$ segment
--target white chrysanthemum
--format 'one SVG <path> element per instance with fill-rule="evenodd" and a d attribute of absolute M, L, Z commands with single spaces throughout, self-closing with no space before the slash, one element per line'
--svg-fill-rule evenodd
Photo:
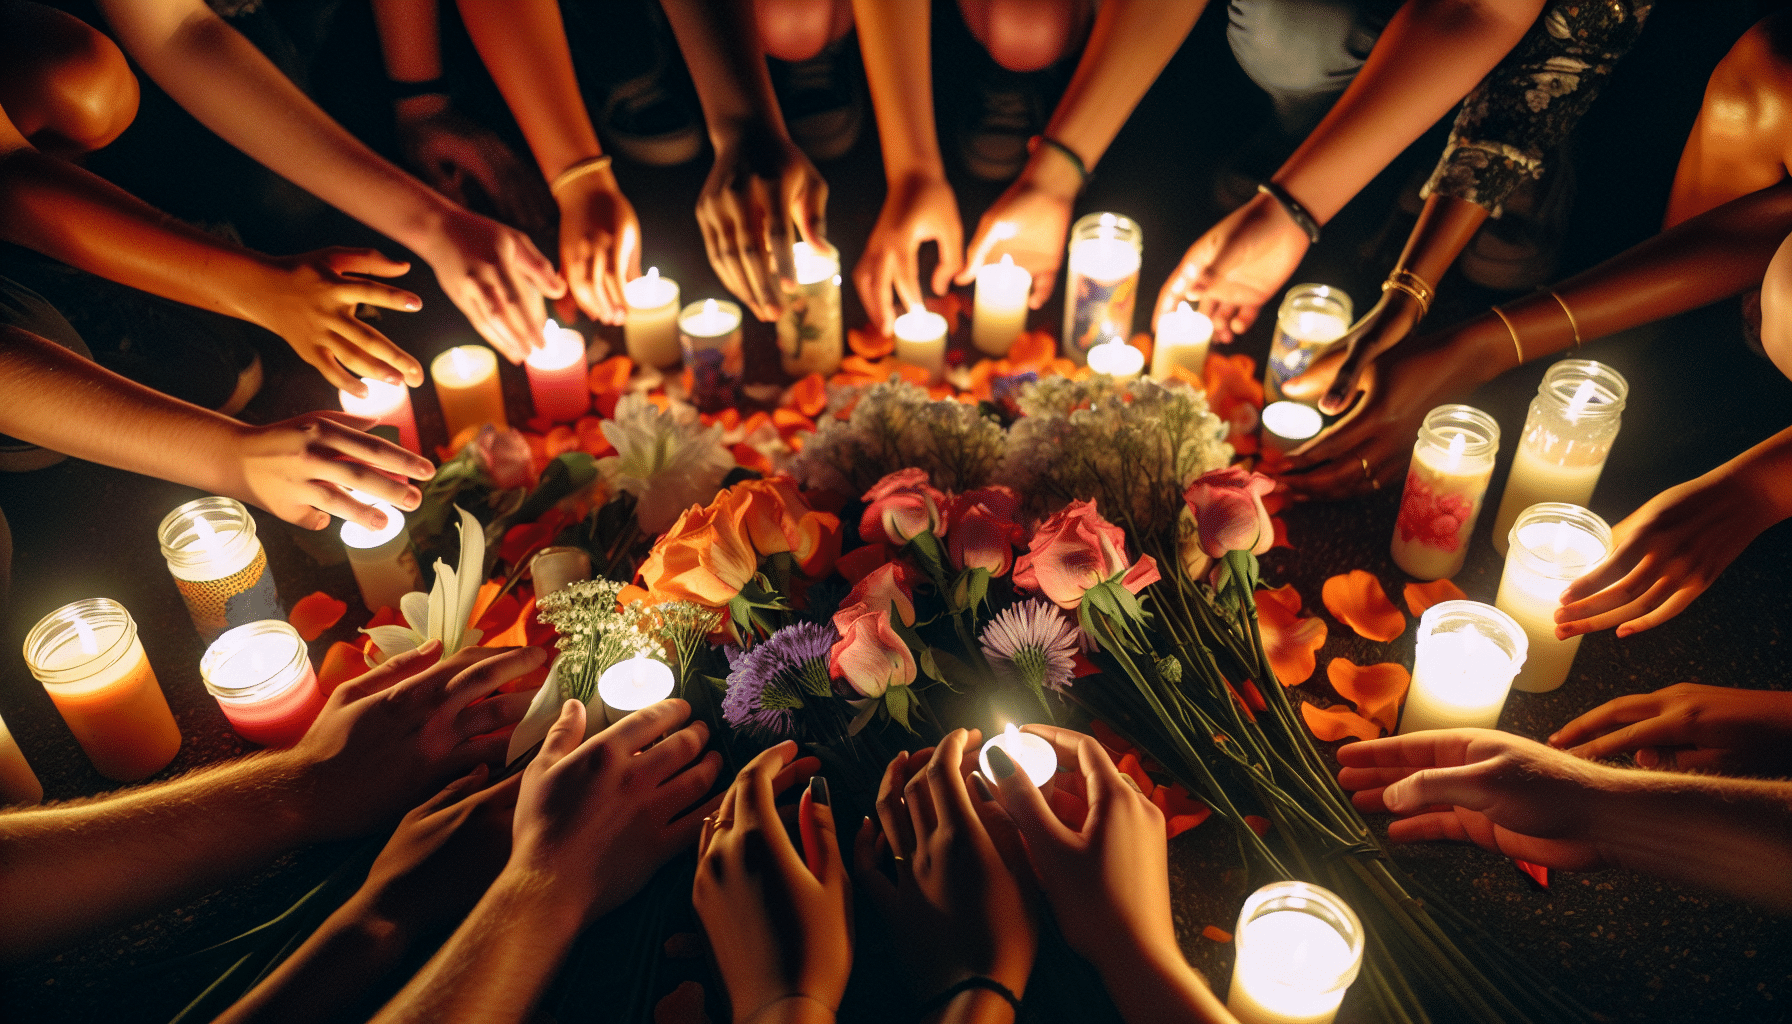
<path fill-rule="evenodd" d="M 1045 688 L 1060 690 L 1071 683 L 1074 670 L 1074 655 L 1078 647 L 1077 630 L 1057 607 L 1049 601 L 1032 599 L 1008 608 L 994 617 L 981 635 L 981 647 L 991 662 L 1009 665 L 1021 680 L 1036 691 Z"/>
<path fill-rule="evenodd" d="M 643 531 L 652 536 L 666 531 L 686 507 L 708 504 L 719 490 L 723 479 L 736 463 L 721 442 L 722 426 L 702 427 L 694 408 L 678 402 L 663 412 L 639 392 L 631 392 L 619 400 L 613 418 L 603 421 L 600 428 L 618 454 L 598 460 L 598 468 L 614 486 L 637 497 L 636 517 Z"/>

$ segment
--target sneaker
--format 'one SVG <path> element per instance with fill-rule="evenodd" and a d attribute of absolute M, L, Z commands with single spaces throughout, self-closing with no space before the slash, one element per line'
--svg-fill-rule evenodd
<path fill-rule="evenodd" d="M 856 39 L 851 33 L 825 46 L 815 57 L 795 63 L 768 58 L 773 83 L 792 139 L 814 161 L 830 161 L 846 155 L 858 140 L 865 116 L 865 102 L 858 84 L 860 79 L 855 60 L 857 52 Z"/>
<path fill-rule="evenodd" d="M 1466 278 L 1479 286 L 1500 291 L 1529 291 L 1552 279 L 1557 267 L 1575 192 L 1575 172 L 1565 146 L 1559 150 L 1540 181 L 1526 181 L 1505 200 L 1500 218 L 1489 218 L 1475 234 L 1456 263 Z"/>
<path fill-rule="evenodd" d="M 1035 76 L 1006 70 L 992 64 L 979 83 L 978 101 L 960 127 L 958 140 L 961 155 L 967 168 L 974 176 L 987 181 L 1007 181 L 1018 175 L 1029 158 L 1027 142 L 1045 129 L 1046 113 Z"/>
<path fill-rule="evenodd" d="M 661 69 L 657 67 L 648 73 L 625 81 L 610 89 L 599 114 L 598 128 L 609 148 L 634 162 L 657 167 L 677 166 L 695 159 L 701 151 L 704 137 L 700 118 L 690 102 L 666 87 Z"/>

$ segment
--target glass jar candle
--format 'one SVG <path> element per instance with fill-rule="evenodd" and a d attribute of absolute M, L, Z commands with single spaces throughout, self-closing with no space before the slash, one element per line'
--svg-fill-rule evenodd
<path fill-rule="evenodd" d="M 1088 350 L 1098 344 L 1117 339 L 1125 342 L 1131 335 L 1142 255 L 1142 230 L 1131 219 L 1111 213 L 1093 213 L 1080 218 L 1070 230 L 1062 354 L 1080 366 L 1086 364 Z"/>
<path fill-rule="evenodd" d="M 733 302 L 708 299 L 687 305 L 680 314 L 679 330 L 685 368 L 689 374 L 690 400 L 700 411 L 713 413 L 735 406 L 744 367 L 744 351 L 742 339 L 742 313 L 739 305 Z"/>
<path fill-rule="evenodd" d="M 344 521 L 340 535 L 366 608 L 373 613 L 384 608 L 400 609 L 403 595 L 422 590 L 421 575 L 404 516 L 396 507 L 355 491 L 352 496 L 382 511 L 387 517 L 386 527 L 376 531 L 351 521 Z"/>
<path fill-rule="evenodd" d="M 627 310 L 624 325 L 625 342 L 628 354 L 635 363 L 664 370 L 677 365 L 682 355 L 678 335 L 677 320 L 679 315 L 680 287 L 676 281 L 661 276 L 656 267 L 650 267 L 646 274 L 624 284 L 624 294 Z"/>
<path fill-rule="evenodd" d="M 1565 640 L 1556 639 L 1554 615 L 1566 586 L 1604 559 L 1611 550 L 1611 530 L 1602 518 L 1582 507 L 1562 503 L 1540 503 L 1520 512 L 1509 534 L 1509 546 L 1495 604 L 1521 625 L 1528 639 L 1528 658 L 1512 686 L 1526 692 L 1551 692 L 1565 681 L 1582 638 L 1578 635 Z"/>
<path fill-rule="evenodd" d="M 986 263 L 977 269 L 972 321 L 972 343 L 981 354 L 999 358 L 1006 355 L 1015 341 L 1025 328 L 1031 279 L 1031 272 L 1014 264 L 1011 256 L 1005 254 L 999 263 Z"/>
<path fill-rule="evenodd" d="M 1614 369 L 1593 360 L 1569 359 L 1555 363 L 1545 375 L 1529 408 L 1495 520 L 1493 538 L 1496 550 L 1505 555 L 1511 527 L 1523 510 L 1542 502 L 1559 502 L 1586 507 L 1590 500 L 1620 426 L 1628 391 L 1627 380 Z"/>
<path fill-rule="evenodd" d="M 1421 425 L 1399 510 L 1391 548 L 1393 559 L 1402 570 L 1420 579 L 1432 580 L 1454 576 L 1460 569 L 1492 473 L 1499 440 L 1499 427 L 1488 414 L 1465 405 L 1452 404 L 1431 409 Z"/>
<path fill-rule="evenodd" d="M 590 412 L 591 396 L 587 376 L 586 342 L 579 332 L 560 326 L 550 319 L 543 324 L 544 345 L 528 354 L 524 361 L 534 409 L 538 417 L 558 423 L 570 422 Z"/>
<path fill-rule="evenodd" d="M 1412 679 L 1399 725 L 1399 734 L 1447 728 L 1495 728 L 1515 675 L 1525 661 L 1529 644 L 1523 628 L 1505 613 L 1492 606 L 1471 600 L 1444 601 L 1427 609 L 1420 618 Z"/>
<path fill-rule="evenodd" d="M 843 359 L 844 347 L 840 289 L 841 282 L 839 253 L 825 242 L 814 243 L 799 241 L 791 246 L 795 278 L 780 283 L 783 312 L 777 323 L 777 336 L 784 372 L 795 379 L 814 373 L 830 375 L 837 371 Z"/>
<path fill-rule="evenodd" d="M 1360 969 L 1364 946 L 1364 930 L 1357 916 L 1341 898 L 1321 887 L 1293 880 L 1265 885 L 1246 899 L 1235 932 L 1235 965 L 1227 1002 L 1228 1009 L 1244 1024 L 1328 1024 L 1334 1019 L 1345 993 Z"/>
<path fill-rule="evenodd" d="M 451 446 L 463 431 L 489 423 L 501 428 L 508 426 L 496 353 L 484 345 L 470 344 L 451 348 L 437 356 L 431 363 L 431 376 L 443 413 L 448 441 Z"/>
<path fill-rule="evenodd" d="M 592 567 L 589 554 L 585 549 L 574 546 L 552 546 L 541 549 L 530 560 L 530 573 L 537 601 L 574 583 L 592 579 Z"/>
<path fill-rule="evenodd" d="M 284 621 L 272 620 L 247 624 L 230 630 L 209 647 L 199 664 L 203 682 L 239 736 L 270 749 L 289 747 L 301 739 L 324 706 L 325 699 L 309 660 L 307 645 L 294 628 Z"/>
<path fill-rule="evenodd" d="M 1324 428 L 1323 417 L 1314 406 L 1285 400 L 1266 405 L 1260 415 L 1260 439 L 1265 449 L 1280 454 L 1285 454 L 1316 436 Z"/>
<path fill-rule="evenodd" d="M 162 553 L 202 640 L 208 645 L 228 628 L 256 621 L 285 617 L 253 519 L 243 504 L 231 498 L 213 496 L 196 499 L 177 507 L 162 520 L 158 532 Z"/>
<path fill-rule="evenodd" d="M 1318 355 L 1343 336 L 1350 327 L 1353 311 L 1352 300 L 1342 290 L 1328 285 L 1308 283 L 1295 286 L 1287 292 L 1278 310 L 1276 326 L 1265 368 L 1265 402 L 1274 402 L 1283 399 L 1281 387 L 1288 380 L 1306 371 Z"/>
<path fill-rule="evenodd" d="M 364 398 L 339 390 L 339 401 L 344 411 L 356 415 L 373 418 L 375 427 L 388 426 L 397 431 L 399 445 L 416 454 L 422 454 L 409 388 L 402 384 L 395 384 L 364 377 L 360 381 L 369 393 Z"/>
<path fill-rule="evenodd" d="M 32 627 L 24 643 L 25 660 L 34 677 L 38 679 L 97 771 L 113 781 L 136 782 L 166 767 L 182 745 L 180 733 L 139 638 L 134 620 L 120 604 L 104 597 L 74 602 L 51 612 Z"/>

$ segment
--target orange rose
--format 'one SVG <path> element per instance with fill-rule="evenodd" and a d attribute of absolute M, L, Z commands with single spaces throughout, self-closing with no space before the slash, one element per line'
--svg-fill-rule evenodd
<path fill-rule="evenodd" d="M 733 522 L 738 533 L 748 538 L 760 557 L 789 552 L 804 575 L 816 580 L 832 571 L 840 549 L 839 517 L 828 513 L 814 511 L 803 498 L 794 480 L 781 476 L 767 479 L 744 481 L 721 493 L 714 503 Z"/>
<path fill-rule="evenodd" d="M 854 620 L 873 611 L 889 611 L 894 605 L 904 626 L 913 626 L 915 622 L 913 592 L 920 573 L 904 562 L 889 562 L 867 574 L 853 588 L 831 621 L 843 636 Z"/>
<path fill-rule="evenodd" d="M 716 504 L 707 509 L 694 506 L 683 513 L 653 549 L 639 572 L 654 602 L 687 600 L 709 608 L 724 608 L 757 572 L 757 556 L 749 539 Z"/>

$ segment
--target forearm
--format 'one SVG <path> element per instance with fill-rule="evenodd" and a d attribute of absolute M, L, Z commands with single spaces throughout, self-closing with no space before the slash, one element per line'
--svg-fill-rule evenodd
<path fill-rule="evenodd" d="M 1188 965 L 1178 949 L 1114 951 L 1095 964 L 1110 995 L 1126 1024 L 1236 1024 L 1236 1019 L 1202 976 Z"/>
<path fill-rule="evenodd" d="M 412 940 L 404 929 L 372 912 L 359 893 L 333 914 L 269 976 L 215 1020 L 214 1024 L 300 1024 L 333 1019 L 400 960 Z"/>
<path fill-rule="evenodd" d="M 763 56 L 752 0 L 661 0 L 699 94 L 713 145 L 719 150 L 733 144 L 748 132 L 768 132 L 782 138 L 787 132 Z"/>
<path fill-rule="evenodd" d="M 1606 859 L 1628 869 L 1718 891 L 1783 914 L 1792 909 L 1792 783 L 1601 767 L 1604 791 L 1587 833 L 1597 837 Z"/>
<path fill-rule="evenodd" d="M 1207 1 L 1165 3 L 1160 0 L 1109 0 L 1102 4 L 1075 73 L 1047 125 L 1046 134 L 1079 154 L 1087 169 L 1093 170 L 1144 94 L 1176 52 L 1205 7 Z"/>
<path fill-rule="evenodd" d="M 459 9 L 469 34 L 523 132 L 546 180 L 551 181 L 573 163 L 603 154 L 578 85 L 558 5 L 552 0 L 460 0 Z"/>
<path fill-rule="evenodd" d="M 436 0 L 372 0 L 372 8 L 384 66 L 388 79 L 399 82 L 426 82 L 442 77 L 439 18 Z"/>
<path fill-rule="evenodd" d="M 1738 510 L 1746 510 L 1751 514 L 1758 529 L 1763 530 L 1792 516 L 1792 428 L 1787 428 L 1706 474 L 1707 478 L 1724 481 L 1735 489 Z"/>
<path fill-rule="evenodd" d="M 901 6 L 878 0 L 854 0 L 853 13 L 874 108 L 887 181 L 893 183 L 912 178 L 944 179 L 945 173 L 935 130 L 930 55 L 930 11 L 928 5 Z"/>

